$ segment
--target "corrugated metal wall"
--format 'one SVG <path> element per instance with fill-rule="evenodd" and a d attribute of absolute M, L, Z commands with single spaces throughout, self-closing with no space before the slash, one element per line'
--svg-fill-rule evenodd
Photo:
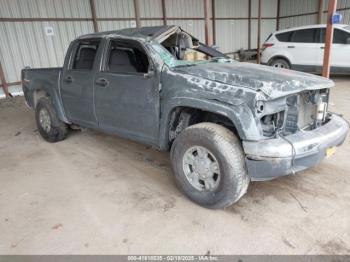
<path fill-rule="evenodd" d="M 129 0 L 99 0 L 95 1 L 96 11 L 96 18 L 117 18 L 130 19 L 123 21 L 98 21 L 98 27 L 100 31 L 104 31 L 117 30 L 123 28 L 132 27 L 136 27 L 135 12 L 133 1 Z"/>
<path fill-rule="evenodd" d="M 17 18 L 39 18 L 43 20 L 31 21 L 0 21 L 0 60 L 2 64 L 7 82 L 15 82 L 20 80 L 20 71 L 24 66 L 41 67 L 62 66 L 65 52 L 70 41 L 80 35 L 93 32 L 93 27 L 90 0 L 0 0 L 0 18 L 6 19 Z M 216 22 L 216 43 L 222 52 L 232 52 L 240 49 L 257 48 L 257 30 L 258 0 L 251 0 L 251 24 L 250 47 L 248 42 L 249 36 L 249 0 L 216 0 L 215 12 Z M 178 24 L 204 42 L 205 35 L 204 8 L 203 0 L 165 0 L 168 24 Z M 99 31 L 103 31 L 136 26 L 134 0 L 95 0 Z M 280 28 L 317 23 L 318 0 L 281 0 L 280 11 Z M 140 6 L 141 26 L 163 25 L 162 0 L 140 0 Z M 262 0 L 262 12 L 261 41 L 265 40 L 268 35 L 276 30 L 277 0 Z M 350 8 L 350 0 L 338 0 L 338 8 Z M 344 23 L 349 23 L 350 17 L 350 10 L 343 10 Z M 45 32 L 46 27 L 52 27 L 54 35 L 48 36 Z M 49 21 L 56 18 L 67 18 L 71 21 Z M 324 11 L 327 7 L 329 1 L 325 0 Z"/>
<path fill-rule="evenodd" d="M 82 18 L 91 17 L 90 9 L 89 5 L 89 1 L 85 0 L 59 0 L 61 1 L 53 0 L 0 0 L 0 17 L 3 18 L 44 18 Z"/>
<path fill-rule="evenodd" d="M 281 0 L 281 4 L 280 15 L 281 16 L 280 23 L 280 29 L 284 29 L 294 27 L 308 25 L 313 24 L 317 24 L 318 20 L 319 0 Z M 343 19 L 342 23 L 346 24 L 350 24 L 350 0 L 338 0 L 337 9 L 348 9 L 346 10 L 338 10 L 343 15 Z M 327 22 L 327 18 L 328 0 L 324 0 L 323 8 L 324 12 L 322 22 L 325 23 Z M 294 15 L 298 15 L 299 16 L 291 17 Z M 306 15 L 300 15 L 304 13 Z"/>
<path fill-rule="evenodd" d="M 148 19 L 153 18 L 157 18 L 159 19 L 146 20 L 142 20 L 141 23 L 142 26 L 156 26 L 163 25 L 163 21 L 161 20 L 163 16 L 163 14 L 161 4 L 161 0 L 141 0 L 140 3 L 140 14 L 141 18 L 146 18 Z"/>
<path fill-rule="evenodd" d="M 167 12 L 168 20 L 168 25 L 179 25 L 185 30 L 197 37 L 203 42 L 205 38 L 204 26 L 205 28 L 204 19 L 204 5 L 203 0 L 173 0 L 171 1 L 166 1 L 165 4 Z M 187 18 L 189 19 L 178 20 L 170 19 L 173 18 L 179 18 L 177 17 L 183 18 Z M 188 18 L 198 18 L 196 19 L 190 19 Z M 200 18 L 202 20 L 196 20 Z"/>
<path fill-rule="evenodd" d="M 67 22 L 51 21 L 35 21 L 31 22 L 27 21 L 25 22 L 0 22 L 0 60 L 2 64 L 7 82 L 15 82 L 20 80 L 20 72 L 22 68 L 26 66 L 35 67 L 52 67 L 62 65 L 65 52 L 71 40 L 82 34 L 88 33 L 93 31 L 92 21 L 71 21 Z M 0 0 L 0 18 L 90 18 L 91 14 L 88 0 L 62 0 L 58 1 L 54 0 Z M 45 33 L 45 27 L 53 27 L 54 36 L 47 36 Z M 21 92 L 19 86 L 12 86 L 9 90 L 13 93 Z"/>
<path fill-rule="evenodd" d="M 229 52 L 234 51 L 241 48 L 248 49 L 248 35 L 249 31 L 248 26 L 248 1 L 234 0 L 222 0 L 216 1 L 215 12 L 215 16 L 218 20 L 216 22 L 216 45 L 224 52 Z M 234 18 L 241 18 L 239 19 L 232 19 Z"/>
<path fill-rule="evenodd" d="M 249 15 L 249 1 L 235 0 L 220 0 L 216 2 L 216 11 L 215 15 L 217 19 L 216 26 L 217 24 L 216 34 L 217 44 L 223 52 L 231 52 L 241 49 L 248 49 L 249 47 L 248 43 L 249 25 L 248 19 Z M 263 0 L 262 9 L 261 40 L 265 40 L 268 35 L 276 30 L 277 0 Z M 251 44 L 250 48 L 257 48 L 257 32 L 258 0 L 252 0 L 251 11 Z"/>
<path fill-rule="evenodd" d="M 262 10 L 261 37 L 261 42 L 264 42 L 268 36 L 272 33 L 276 31 L 276 27 L 277 19 L 276 20 L 277 12 L 277 0 L 262 0 L 263 2 L 262 7 L 261 5 Z M 252 47 L 253 48 L 257 48 L 257 33 L 258 23 L 256 19 L 252 21 L 251 35 Z M 257 16 L 258 18 L 258 0 L 252 0 L 252 17 L 256 18 Z M 270 19 L 273 18 L 275 19 Z"/>
<path fill-rule="evenodd" d="M 319 8 L 319 0 L 306 0 L 308 1 L 302 0 L 281 0 L 280 11 L 280 17 L 281 15 L 280 24 L 280 29 L 284 29 L 288 28 L 311 24 L 317 24 L 318 15 L 317 15 Z M 301 14 L 307 14 L 309 15 L 305 15 L 293 17 L 289 17 L 287 16 L 299 15 Z M 309 14 L 310 13 L 316 13 L 314 14 Z"/>
<path fill-rule="evenodd" d="M 338 12 L 342 14 L 343 18 L 343 19 L 342 23 L 346 24 L 350 24 L 350 10 L 339 10 Z M 337 5 L 337 9 L 346 9 L 350 8 L 350 0 L 338 0 Z M 327 10 L 328 4 L 328 0 L 324 0 L 324 5 L 323 10 Z M 327 19 L 327 14 L 326 12 L 323 16 L 322 22 L 325 23 L 326 23 Z"/>

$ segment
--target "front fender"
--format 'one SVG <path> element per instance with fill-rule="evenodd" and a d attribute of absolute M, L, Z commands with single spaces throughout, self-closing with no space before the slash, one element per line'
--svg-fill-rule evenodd
<path fill-rule="evenodd" d="M 260 136 L 260 132 L 257 127 L 254 116 L 248 106 L 244 103 L 236 106 L 229 104 L 223 103 L 214 99 L 213 100 L 209 99 L 204 100 L 192 97 L 176 97 L 163 102 L 165 106 L 162 110 L 160 128 L 160 149 L 166 150 L 168 146 L 169 120 L 170 121 L 171 114 L 175 108 L 180 107 L 184 107 L 203 110 L 204 111 L 210 112 L 224 116 L 231 120 L 237 131 L 239 135 L 241 140 L 253 140 Z"/>

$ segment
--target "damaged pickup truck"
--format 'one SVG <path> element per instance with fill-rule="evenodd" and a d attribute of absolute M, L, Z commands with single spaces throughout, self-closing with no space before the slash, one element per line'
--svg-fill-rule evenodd
<path fill-rule="evenodd" d="M 209 208 L 224 208 L 238 201 L 246 193 L 249 182 L 267 180 L 301 171 L 318 164 L 324 157 L 333 153 L 335 148 L 343 143 L 349 130 L 347 122 L 338 115 L 328 112 L 329 91 L 335 84 L 326 78 L 293 71 L 234 61 L 217 51 L 203 44 L 177 26 L 162 26 L 128 29 L 85 35 L 73 41 L 70 45 L 62 68 L 24 69 L 22 73 L 23 89 L 27 104 L 35 110 L 36 123 L 42 137 L 49 142 L 56 142 L 65 139 L 70 126 L 96 129 L 151 145 L 161 150 L 169 151 L 176 181 L 180 189 L 194 202 Z"/>

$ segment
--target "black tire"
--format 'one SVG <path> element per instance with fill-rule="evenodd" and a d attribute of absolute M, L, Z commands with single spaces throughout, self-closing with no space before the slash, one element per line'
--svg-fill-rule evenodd
<path fill-rule="evenodd" d="M 276 58 L 278 59 L 274 59 L 268 64 L 273 67 L 287 69 L 291 69 L 291 66 L 289 62 L 285 59 L 281 58 Z"/>
<path fill-rule="evenodd" d="M 37 127 L 40 134 L 45 140 L 52 143 L 60 141 L 66 138 L 67 134 L 67 126 L 64 122 L 60 121 L 54 108 L 53 108 L 51 99 L 47 97 L 42 97 L 38 102 L 35 109 L 35 115 Z M 49 130 L 45 130 L 45 128 L 43 124 L 40 120 L 40 114 L 41 110 L 42 112 L 46 111 L 48 114 L 50 126 Z"/>
<path fill-rule="evenodd" d="M 175 140 L 171 149 L 171 161 L 177 184 L 182 191 L 193 201 L 204 207 L 215 209 L 228 207 L 239 200 L 246 192 L 250 181 L 245 166 L 244 154 L 239 140 L 231 131 L 222 126 L 211 123 L 201 123 L 189 127 L 182 132 Z M 185 173 L 183 165 L 184 154 L 196 146 L 203 147 L 209 151 L 216 158 L 220 171 L 220 179 L 216 188 L 200 191 L 190 183 Z"/>

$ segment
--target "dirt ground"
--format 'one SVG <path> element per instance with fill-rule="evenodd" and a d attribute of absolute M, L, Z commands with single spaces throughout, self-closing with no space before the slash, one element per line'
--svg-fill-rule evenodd
<path fill-rule="evenodd" d="M 176 189 L 173 179 L 168 154 L 137 143 L 89 130 L 71 133 L 65 141 L 54 144 L 44 142 L 36 129 L 33 112 L 25 106 L 22 96 L 0 102 L 0 254 L 208 254 L 305 254 L 350 254 L 350 145 L 349 137 L 333 157 L 325 160 L 318 166 L 300 174 L 271 181 L 251 183 L 247 193 L 238 204 L 224 210 L 207 210 L 191 202 Z M 350 121 L 350 78 L 337 78 L 331 97 L 331 110 L 341 113 Z"/>

